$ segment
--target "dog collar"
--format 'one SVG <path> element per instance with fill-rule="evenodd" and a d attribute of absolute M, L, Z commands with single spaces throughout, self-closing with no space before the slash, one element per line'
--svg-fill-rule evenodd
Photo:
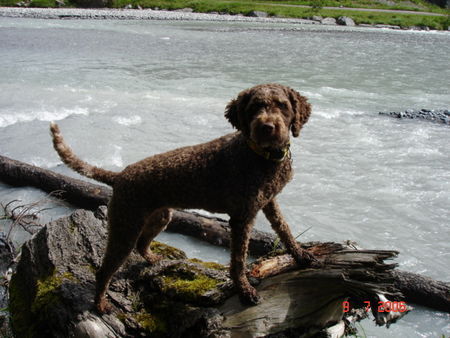
<path fill-rule="evenodd" d="M 290 142 L 288 142 L 286 146 L 282 148 L 278 149 L 265 149 L 256 144 L 253 140 L 249 139 L 247 139 L 247 143 L 250 148 L 251 149 L 257 154 L 268 160 L 270 160 L 276 162 L 281 162 L 287 157 L 291 158 L 290 157 Z"/>

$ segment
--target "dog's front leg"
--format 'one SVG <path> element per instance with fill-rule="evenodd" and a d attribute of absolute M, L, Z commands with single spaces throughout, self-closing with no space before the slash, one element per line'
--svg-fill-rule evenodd
<path fill-rule="evenodd" d="M 271 224 L 272 228 L 273 228 L 286 248 L 289 254 L 293 256 L 299 266 L 301 267 L 318 266 L 319 264 L 316 258 L 311 254 L 305 250 L 301 248 L 293 236 L 287 223 L 284 218 L 282 214 L 279 206 L 276 200 L 272 199 L 263 209 L 264 214 Z"/>
<path fill-rule="evenodd" d="M 243 219 L 235 217 L 231 217 L 229 222 L 231 229 L 231 258 L 230 275 L 238 291 L 241 302 L 252 305 L 259 303 L 259 297 L 256 290 L 251 286 L 246 276 L 246 260 L 249 241 L 251 230 L 253 226 L 254 219 Z"/>

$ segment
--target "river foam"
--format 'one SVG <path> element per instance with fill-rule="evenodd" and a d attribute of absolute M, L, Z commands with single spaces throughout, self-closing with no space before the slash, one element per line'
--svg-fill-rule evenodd
<path fill-rule="evenodd" d="M 52 111 L 44 110 L 33 110 L 18 112 L 2 112 L 0 115 L 0 128 L 5 127 L 19 123 L 23 123 L 35 121 L 56 121 L 65 119 L 73 115 L 79 115 L 88 116 L 89 112 L 86 108 L 78 107 L 72 108 L 64 108 L 56 109 Z"/>

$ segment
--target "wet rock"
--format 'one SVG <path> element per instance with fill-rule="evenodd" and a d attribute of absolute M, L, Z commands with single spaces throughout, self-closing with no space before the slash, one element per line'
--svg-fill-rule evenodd
<path fill-rule="evenodd" d="M 10 283 L 10 299 L 9 306 L 14 334 L 18 337 L 119 337 L 159 336 L 182 337 L 188 332 L 197 337 L 199 332 L 207 336 L 220 327 L 219 323 L 222 317 L 215 308 L 203 306 L 219 303 L 227 295 L 226 291 L 215 291 L 218 285 L 227 284 L 230 291 L 232 284 L 228 276 L 228 269 L 216 263 L 207 263 L 196 260 L 188 260 L 182 251 L 160 243 L 153 243 L 152 248 L 155 253 L 166 257 L 158 264 L 151 266 L 136 254 L 132 254 L 119 272 L 115 276 L 108 293 L 113 305 L 113 313 L 101 316 L 94 310 L 93 301 L 95 282 L 95 272 L 99 267 L 104 253 L 106 241 L 106 225 L 104 208 L 96 213 L 79 209 L 70 216 L 49 223 L 29 241 L 24 244 L 20 261 Z"/>
<path fill-rule="evenodd" d="M 253 17 L 266 18 L 269 16 L 267 12 L 259 11 L 251 11 L 248 15 L 249 17 Z"/>
<path fill-rule="evenodd" d="M 14 256 L 14 252 L 15 250 L 12 243 L 9 241 L 3 233 L 0 233 L 0 275 L 3 276 L 13 260 Z"/>
<path fill-rule="evenodd" d="M 406 29 L 417 31 L 430 31 L 430 28 L 426 26 L 411 26 Z"/>
<path fill-rule="evenodd" d="M 9 323 L 9 316 L 8 311 L 4 310 L 8 308 L 8 296 L 7 287 L 9 279 L 11 272 L 11 267 L 13 263 L 15 251 L 16 251 L 12 244 L 6 237 L 3 233 L 0 233 L 0 337 L 13 337 Z"/>
<path fill-rule="evenodd" d="M 377 24 L 372 27 L 378 28 L 393 29 L 400 29 L 400 26 L 392 25 Z"/>
<path fill-rule="evenodd" d="M 401 119 L 421 119 L 444 124 L 450 125 L 450 115 L 449 110 L 446 109 L 438 110 L 422 109 L 418 110 L 412 109 L 408 109 L 402 112 L 379 112 L 380 115 L 385 115 L 390 116 Z"/>
<path fill-rule="evenodd" d="M 347 26 L 355 26 L 355 24 L 354 20 L 350 18 L 345 16 L 341 16 L 336 20 L 337 24 Z"/>
<path fill-rule="evenodd" d="M 323 18 L 322 16 L 314 15 L 316 16 L 312 16 L 311 19 L 311 20 L 315 21 L 319 21 L 319 22 L 324 19 Z"/>
<path fill-rule="evenodd" d="M 321 22 L 322 24 L 329 25 L 336 25 L 336 19 L 329 17 L 322 19 Z"/>
<path fill-rule="evenodd" d="M 13 337 L 11 330 L 9 318 L 8 307 L 8 296 L 7 287 L 8 283 L 14 263 L 14 255 L 16 251 L 13 245 L 6 237 L 3 233 L 0 233 L 0 337 Z"/>

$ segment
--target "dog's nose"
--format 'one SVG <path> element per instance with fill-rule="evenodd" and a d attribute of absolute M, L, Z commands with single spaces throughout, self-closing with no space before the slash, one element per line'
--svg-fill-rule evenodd
<path fill-rule="evenodd" d="M 275 128 L 275 125 L 272 123 L 264 123 L 261 128 L 262 128 L 262 131 L 266 134 L 268 134 L 271 135 Z"/>

